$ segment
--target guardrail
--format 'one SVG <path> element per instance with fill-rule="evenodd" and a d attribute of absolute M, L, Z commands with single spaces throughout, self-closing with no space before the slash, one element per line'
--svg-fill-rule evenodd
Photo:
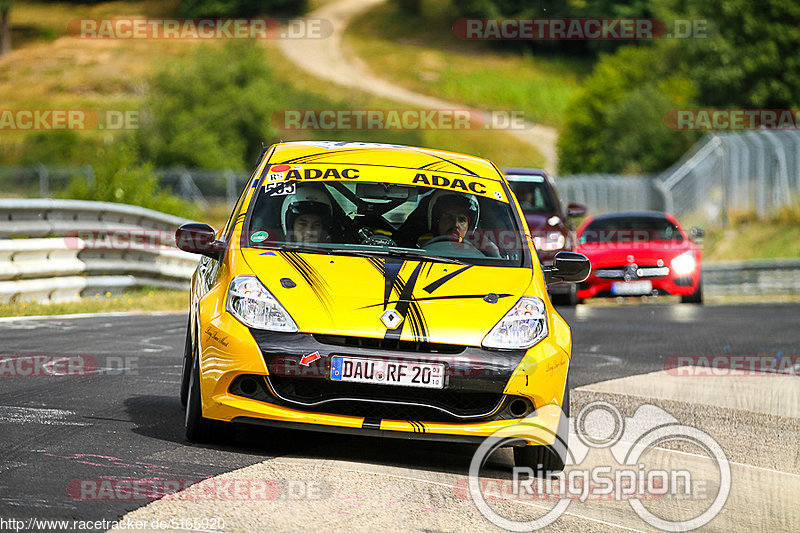
<path fill-rule="evenodd" d="M 800 259 L 771 259 L 767 260 L 734 261 L 703 264 L 703 280 L 705 293 L 709 295 L 736 295 L 743 294 L 747 295 L 772 294 L 800 294 Z"/>
<path fill-rule="evenodd" d="M 186 288 L 199 259 L 197 255 L 180 251 L 169 242 L 176 228 L 188 220 L 139 207 L 105 202 L 40 199 L 0 199 L 0 303 L 12 301 L 65 301 L 110 290 L 115 291 L 144 286 L 180 289 Z M 757 294 L 800 294 L 800 258 L 710 263 L 703 265 L 704 290 L 707 295 Z M 123 234 L 132 235 L 148 230 L 160 237 L 150 242 L 136 244 L 133 239 L 121 242 L 96 237 Z"/>
<path fill-rule="evenodd" d="M 176 228 L 187 220 L 140 207 L 103 202 L 43 199 L 0 199 L 0 302 L 31 301 L 50 302 L 76 300 L 81 296 L 146 286 L 180 289 L 186 288 L 199 259 L 197 255 L 178 250 L 171 241 Z"/>

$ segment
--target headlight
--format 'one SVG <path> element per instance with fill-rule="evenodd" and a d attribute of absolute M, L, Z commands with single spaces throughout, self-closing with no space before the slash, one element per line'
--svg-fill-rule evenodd
<path fill-rule="evenodd" d="M 255 276 L 243 276 L 235 276 L 229 287 L 226 304 L 226 309 L 243 324 L 254 328 L 293 333 L 298 331 L 297 326 L 289 314 L 277 300 L 260 282 Z"/>
<path fill-rule="evenodd" d="M 565 244 L 565 236 L 560 232 L 556 231 L 552 231 L 543 236 L 536 236 L 533 238 L 534 244 L 537 250 L 546 251 L 561 250 Z"/>
<path fill-rule="evenodd" d="M 544 302 L 536 297 L 524 296 L 516 304 L 494 327 L 484 339 L 482 345 L 486 348 L 519 349 L 525 349 L 530 348 L 547 336 L 548 332 L 546 309 Z"/>
<path fill-rule="evenodd" d="M 671 263 L 672 271 L 679 275 L 686 275 L 694 271 L 696 264 L 693 251 L 688 251 L 672 259 Z"/>

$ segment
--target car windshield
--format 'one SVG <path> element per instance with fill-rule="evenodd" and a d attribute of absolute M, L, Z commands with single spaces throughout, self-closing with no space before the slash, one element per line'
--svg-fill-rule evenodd
<path fill-rule="evenodd" d="M 683 237 L 677 226 L 664 217 L 648 216 L 646 217 L 616 217 L 596 219 L 583 230 L 579 238 L 580 243 L 624 242 L 633 241 L 653 241 L 657 240 L 682 241 Z"/>
<path fill-rule="evenodd" d="M 312 182 L 288 181 L 266 182 L 259 190 L 251 211 L 244 241 L 246 246 L 284 249 L 307 252 L 378 257 L 392 256 L 467 264 L 479 264 L 503 266 L 521 266 L 525 258 L 526 241 L 517 224 L 509 204 L 489 197 L 460 191 L 412 185 L 359 181 L 316 181 Z"/>
<path fill-rule="evenodd" d="M 549 188 L 543 177 L 537 176 L 525 176 L 524 178 L 516 179 L 509 177 L 509 183 L 514 193 L 517 198 L 524 213 L 552 213 L 557 211 L 556 205 Z"/>

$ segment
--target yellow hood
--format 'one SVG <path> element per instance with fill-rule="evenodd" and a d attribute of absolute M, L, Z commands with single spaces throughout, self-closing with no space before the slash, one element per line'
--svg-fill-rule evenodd
<path fill-rule="evenodd" d="M 251 269 L 293 317 L 300 331 L 364 337 L 383 338 L 479 346 L 483 338 L 517 301 L 531 284 L 532 269 L 526 268 L 475 266 L 390 258 L 372 258 L 277 251 L 247 248 L 240 251 Z M 398 327 L 388 328 L 380 318 L 386 309 L 394 309 L 404 318 Z"/>

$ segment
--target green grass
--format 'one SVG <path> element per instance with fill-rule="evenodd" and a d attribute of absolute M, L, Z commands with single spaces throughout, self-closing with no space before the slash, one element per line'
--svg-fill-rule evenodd
<path fill-rule="evenodd" d="M 779 210 L 766 220 L 758 221 L 754 214 L 742 214 L 732 217 L 732 222 L 728 227 L 709 231 L 703 242 L 704 261 L 747 260 L 751 259 L 800 258 L 800 200 L 790 206 Z"/>
<path fill-rule="evenodd" d="M 74 314 L 78 313 L 129 312 L 143 312 L 166 311 L 185 312 L 188 308 L 188 291 L 166 290 L 151 288 L 144 288 L 116 295 L 109 293 L 86 297 L 77 302 L 54 303 L 24 302 L 18 302 L 7 304 L 0 304 L 0 317 Z"/>
<path fill-rule="evenodd" d="M 197 46 L 219 46 L 224 43 L 203 43 L 175 40 L 102 40 L 78 39 L 66 35 L 67 22 L 79 17 L 140 16 L 164 16 L 174 10 L 174 1 L 163 4 L 149 0 L 141 1 L 100 3 L 96 5 L 23 3 L 16 4 L 12 13 L 12 24 L 30 28 L 37 38 L 20 43 L 12 53 L 0 59 L 0 99 L 8 109 L 54 109 L 130 110 L 143 108 L 148 78 L 166 64 L 193 53 Z M 395 143 L 438 148 L 487 157 L 502 166 L 541 164 L 541 156 L 527 144 L 504 132 L 466 131 L 405 131 L 294 132 L 277 131 L 280 140 L 315 139 L 351 140 Z M 284 59 L 275 42 L 255 43 L 263 47 L 265 60 L 273 70 L 275 80 L 288 87 L 274 103 L 276 109 L 372 109 L 406 107 L 359 91 L 338 87 L 305 74 L 300 75 L 295 67 Z M 23 142 L 30 132 L 9 132 L 0 141 L 0 162 L 17 165 L 23 157 Z M 79 131 L 86 140 L 110 142 L 111 133 L 99 130 Z M 315 6 L 326 1 L 318 0 Z"/>
<path fill-rule="evenodd" d="M 380 5 L 359 17 L 349 26 L 345 42 L 378 75 L 414 91 L 485 109 L 521 110 L 529 121 L 559 127 L 563 123 L 569 100 L 579 85 L 580 78 L 591 70 L 591 61 L 522 54 L 515 51 L 499 52 L 488 43 L 460 41 L 450 29 L 457 17 L 448 2 L 441 0 L 429 0 L 424 3 L 423 17 L 415 18 L 400 13 L 392 2 Z"/>

